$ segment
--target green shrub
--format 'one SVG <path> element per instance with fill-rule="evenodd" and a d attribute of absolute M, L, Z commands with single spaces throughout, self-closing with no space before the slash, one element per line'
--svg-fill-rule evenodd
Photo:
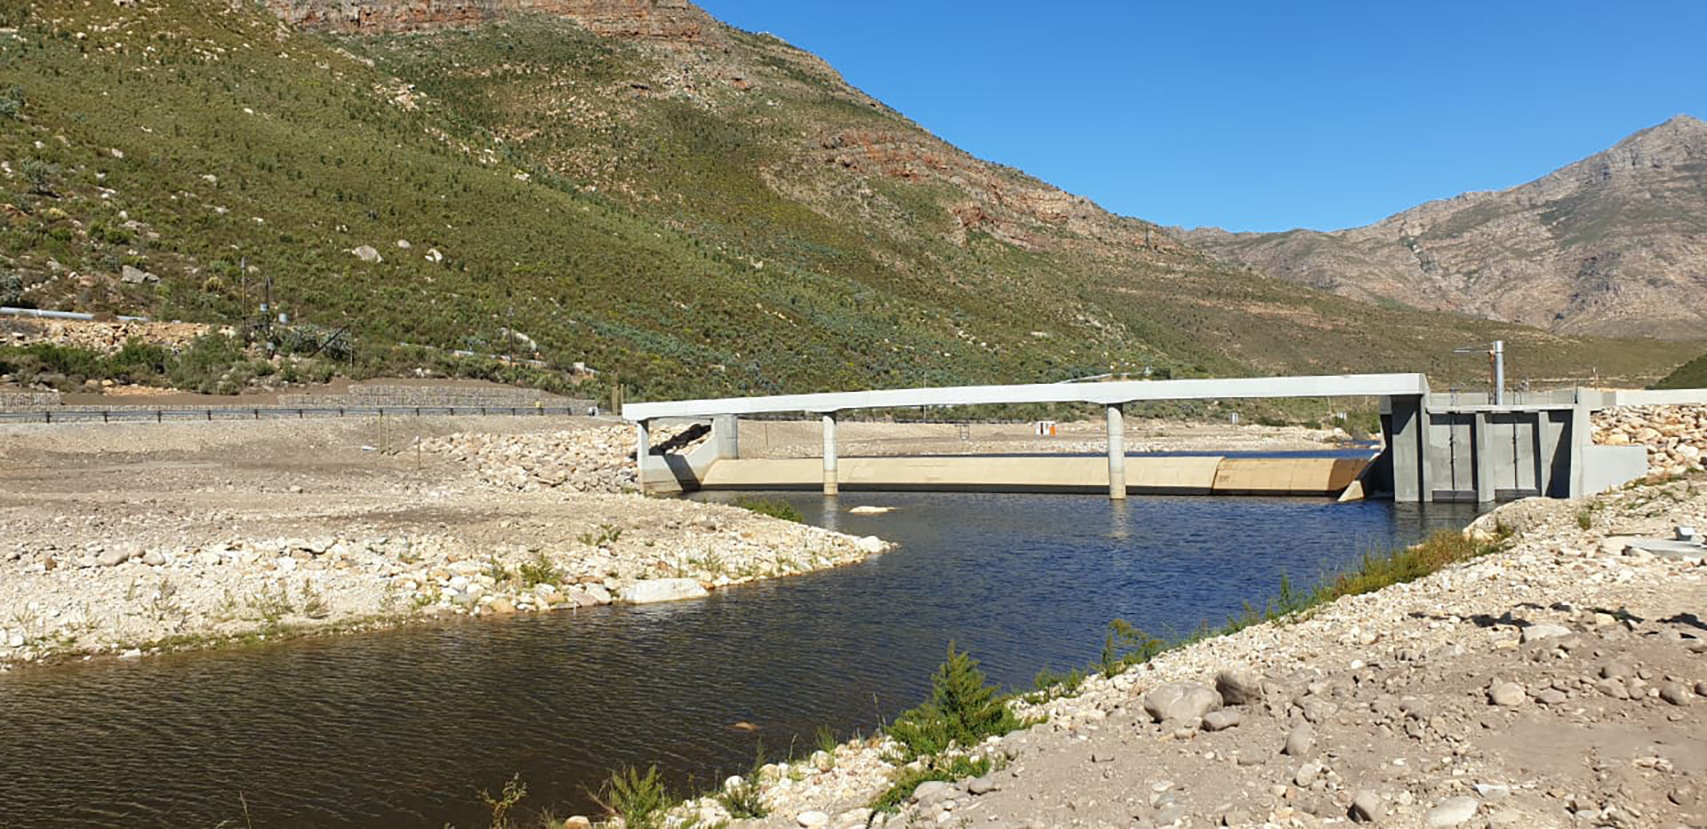
<path fill-rule="evenodd" d="M 920 756 L 937 754 L 955 745 L 966 747 L 975 745 L 986 737 L 1004 734 L 1029 725 L 1014 714 L 996 687 L 988 683 L 976 660 L 957 649 L 951 641 L 946 659 L 933 678 L 931 699 L 917 707 L 904 712 L 887 729 L 889 735 L 902 745 L 902 760 L 911 760 Z"/>
<path fill-rule="evenodd" d="M 563 577 L 563 572 L 547 557 L 543 551 L 536 551 L 532 561 L 524 562 L 518 566 L 518 573 L 524 585 L 530 588 L 540 584 L 557 584 Z"/>
<path fill-rule="evenodd" d="M 769 808 L 764 804 L 761 796 L 762 792 L 761 770 L 765 763 L 762 743 L 756 753 L 754 762 L 740 783 L 732 786 L 726 786 L 718 795 L 718 799 L 729 812 L 732 817 L 738 819 L 753 819 L 766 817 L 769 813 Z"/>
<path fill-rule="evenodd" d="M 50 196 L 56 195 L 55 190 L 60 170 L 57 165 L 35 158 L 22 160 L 18 167 L 19 171 L 28 185 L 30 194 Z"/>
<path fill-rule="evenodd" d="M 1077 669 L 1065 672 L 1055 672 L 1046 667 L 1040 670 L 1033 680 L 1034 692 L 1025 696 L 1029 701 L 1040 702 L 1059 696 L 1067 696 L 1075 693 L 1088 676 L 1084 671 Z"/>
<path fill-rule="evenodd" d="M 17 119 L 21 117 L 25 107 L 26 101 L 23 89 L 18 86 L 12 86 L 3 93 L 0 93 L 0 119 Z"/>
<path fill-rule="evenodd" d="M 23 299 L 24 288 L 21 276 L 13 272 L 0 273 L 0 306 L 17 306 Z"/>
<path fill-rule="evenodd" d="M 735 501 L 734 505 L 753 512 L 775 518 L 800 523 L 804 522 L 804 515 L 793 505 L 781 500 L 767 499 L 742 498 Z"/>
<path fill-rule="evenodd" d="M 661 829 L 665 826 L 667 811 L 676 803 L 667 793 L 656 766 L 652 766 L 643 774 L 635 767 L 626 767 L 615 772 L 608 778 L 594 799 L 614 817 L 622 817 L 626 829 Z"/>
<path fill-rule="evenodd" d="M 242 346 L 235 338 L 217 333 L 210 333 L 198 337 L 173 361 L 168 371 L 168 378 L 174 387 L 208 393 L 233 393 L 231 380 L 228 376 L 236 364 L 246 361 Z"/>
<path fill-rule="evenodd" d="M 1133 665 L 1149 661 L 1166 647 L 1166 641 L 1151 636 L 1140 629 L 1135 628 L 1123 619 L 1116 618 L 1110 622 L 1098 665 L 1104 678 L 1111 678 Z"/>
<path fill-rule="evenodd" d="M 133 337 L 117 352 L 107 358 L 109 373 L 115 378 L 122 378 L 138 383 L 144 383 L 167 372 L 173 356 L 163 346 L 147 343 Z"/>

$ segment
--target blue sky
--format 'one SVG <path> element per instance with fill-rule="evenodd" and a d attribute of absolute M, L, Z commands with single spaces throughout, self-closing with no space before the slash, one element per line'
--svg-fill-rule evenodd
<path fill-rule="evenodd" d="M 853 83 L 947 140 L 981 157 L 1016 167 L 1115 211 L 1170 225 L 1215 225 L 1237 230 L 1328 229 L 1365 224 L 1429 199 L 1516 185 L 1612 145 L 1626 135 L 1681 113 L 1707 119 L 1707 2 L 1272 2 L 1072 3 L 867 0 L 856 4 L 801 0 L 700 0 L 709 13 L 746 30 L 768 31 L 827 59 Z"/>

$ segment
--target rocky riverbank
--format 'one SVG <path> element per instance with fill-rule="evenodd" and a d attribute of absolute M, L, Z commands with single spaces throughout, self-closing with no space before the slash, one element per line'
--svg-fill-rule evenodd
<path fill-rule="evenodd" d="M 1513 534 L 1499 551 L 1422 577 L 1169 652 L 1107 680 L 1094 675 L 1066 697 L 1017 708 L 1047 721 L 975 747 L 1000 768 L 978 779 L 919 785 L 896 814 L 871 813 L 870 803 L 901 771 L 886 740 L 867 740 L 760 773 L 767 818 L 733 822 L 748 827 L 973 826 L 1303 827 L 1358 823 L 1410 827 L 1707 827 L 1707 663 L 1707 553 L 1658 558 L 1628 546 L 1632 536 L 1671 536 L 1674 525 L 1707 526 L 1707 477 L 1696 476 L 1572 501 L 1527 500 L 1503 506 L 1466 531 L 1484 538 L 1499 526 Z M 706 797 L 679 810 L 711 822 L 729 816 L 717 801 Z"/>
<path fill-rule="evenodd" d="M 878 538 L 854 538 L 729 507 L 623 494 L 633 429 L 600 422 L 559 420 L 543 434 L 532 418 L 392 418 L 386 423 L 353 421 L 10 426 L 0 433 L 0 516 L 8 530 L 0 542 L 0 668 L 94 654 L 138 655 L 159 650 L 459 615 L 560 611 L 616 602 L 649 602 L 695 597 L 727 585 L 842 565 L 885 550 Z M 574 487 L 516 487 L 492 473 L 505 445 L 528 458 L 546 458 Z"/>

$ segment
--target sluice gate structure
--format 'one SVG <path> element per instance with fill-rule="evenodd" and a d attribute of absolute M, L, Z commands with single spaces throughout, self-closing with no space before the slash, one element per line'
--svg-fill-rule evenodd
<path fill-rule="evenodd" d="M 1138 493 L 1338 495 L 1343 493 L 1408 502 L 1505 500 L 1536 495 L 1573 498 L 1646 475 L 1646 455 L 1642 447 L 1593 445 L 1591 411 L 1608 406 L 1707 402 L 1707 390 L 1637 392 L 1576 389 L 1529 396 L 1519 404 L 1496 404 L 1455 394 L 1431 394 L 1425 375 L 1405 373 L 1283 377 L 935 387 L 626 404 L 621 414 L 637 425 L 639 477 L 645 491 L 662 493 L 706 489 L 820 489 L 826 496 L 849 490 L 962 490 L 1104 492 L 1117 500 Z M 1372 397 L 1381 400 L 1383 447 L 1375 458 L 1241 458 L 1126 455 L 1124 405 L 1145 401 Z M 1076 402 L 1105 407 L 1106 458 L 1067 456 L 960 456 L 840 458 L 837 449 L 837 420 L 846 412 L 878 409 Z M 755 459 L 740 456 L 739 418 L 791 413 L 818 415 L 824 428 L 821 458 Z M 663 422 L 710 422 L 710 438 L 686 454 L 653 453 L 649 428 Z"/>

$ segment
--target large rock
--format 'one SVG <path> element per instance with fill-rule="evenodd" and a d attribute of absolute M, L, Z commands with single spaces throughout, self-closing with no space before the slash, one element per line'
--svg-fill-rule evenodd
<path fill-rule="evenodd" d="M 1145 695 L 1143 705 L 1146 712 L 1157 722 L 1172 720 L 1182 721 L 1200 719 L 1206 714 L 1221 707 L 1222 699 L 1219 693 L 1202 683 L 1179 681 L 1161 685 Z"/>
<path fill-rule="evenodd" d="M 1289 756 L 1300 757 L 1307 755 L 1313 748 L 1315 744 L 1315 733 L 1313 727 L 1307 723 L 1301 723 L 1292 729 L 1288 734 L 1282 751 Z"/>
<path fill-rule="evenodd" d="M 1237 711 L 1226 710 L 1209 712 L 1202 718 L 1202 728 L 1206 731 L 1213 732 L 1225 730 L 1239 725 L 1241 718 Z"/>
<path fill-rule="evenodd" d="M 138 284 L 157 283 L 159 280 L 158 276 L 130 265 L 122 265 L 121 270 L 121 281 L 130 284 Z"/>
<path fill-rule="evenodd" d="M 1496 682 L 1489 691 L 1489 699 L 1492 704 L 1503 707 L 1513 707 L 1520 706 L 1528 700 L 1526 689 L 1520 684 L 1512 682 Z"/>
<path fill-rule="evenodd" d="M 637 581 L 623 590 L 622 597 L 625 601 L 635 604 L 648 604 L 706 597 L 709 593 L 697 580 L 684 578 L 669 578 Z"/>
<path fill-rule="evenodd" d="M 1356 794 L 1349 811 L 1349 815 L 1354 821 L 1365 823 L 1377 821 L 1384 817 L 1386 810 L 1378 793 L 1364 789 Z"/>
<path fill-rule="evenodd" d="M 1262 678 L 1252 671 L 1241 668 L 1231 668 L 1220 671 L 1215 678 L 1215 687 L 1225 705 L 1244 705 L 1258 703 L 1263 699 Z"/>
<path fill-rule="evenodd" d="M 1478 810 L 1480 804 L 1475 798 L 1467 796 L 1460 796 L 1447 799 L 1429 811 L 1425 818 L 1425 825 L 1431 829 L 1441 829 L 1458 826 L 1470 820 Z"/>
<path fill-rule="evenodd" d="M 1569 628 L 1555 624 L 1537 624 L 1524 627 L 1521 633 L 1521 642 L 1526 643 L 1552 638 L 1569 636 L 1572 632 Z"/>

